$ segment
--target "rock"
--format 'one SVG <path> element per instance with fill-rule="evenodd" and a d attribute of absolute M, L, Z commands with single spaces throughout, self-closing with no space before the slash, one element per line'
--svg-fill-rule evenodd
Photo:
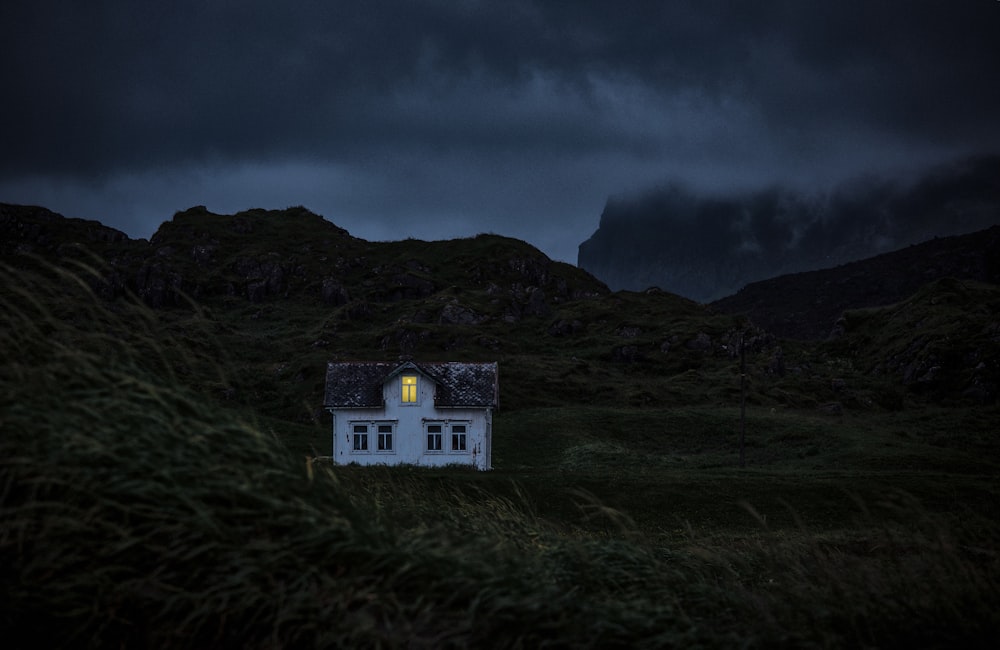
<path fill-rule="evenodd" d="M 332 277 L 328 277 L 323 280 L 321 291 L 321 296 L 324 303 L 328 305 L 337 306 L 346 304 L 350 301 L 350 297 L 346 288 L 336 279 Z"/>
<path fill-rule="evenodd" d="M 485 321 L 488 318 L 470 309 L 455 303 L 448 303 L 442 310 L 438 320 L 439 324 L 462 325 L 475 325 Z"/>
<path fill-rule="evenodd" d="M 434 315 L 431 310 L 424 308 L 418 308 L 412 315 L 409 320 L 414 323 L 418 323 L 425 324 L 434 322 Z"/>
<path fill-rule="evenodd" d="M 284 295 L 288 289 L 285 279 L 286 275 L 285 269 L 280 262 L 280 256 L 274 252 L 262 259 L 248 258 L 238 258 L 233 266 L 234 271 L 243 278 L 246 284 L 247 298 L 252 302 L 260 302 L 270 296 L 277 296 Z"/>
<path fill-rule="evenodd" d="M 545 285 L 548 279 L 548 267 L 552 262 L 546 258 L 540 258 L 516 257 L 508 260 L 508 267 L 521 276 L 524 283 L 528 285 L 541 286 Z"/>
<path fill-rule="evenodd" d="M 206 266 L 214 260 L 215 254 L 219 246 L 215 244 L 200 244 L 192 247 L 191 254 L 193 259 L 201 266 Z"/>
<path fill-rule="evenodd" d="M 623 338 L 634 338 L 638 337 L 641 333 L 641 328 L 634 326 L 623 325 L 615 330 L 615 334 Z"/>
<path fill-rule="evenodd" d="M 546 301 L 545 294 L 541 289 L 536 287 L 531 290 L 524 308 L 524 313 L 540 317 L 546 317 L 550 315 L 551 309 Z"/>
<path fill-rule="evenodd" d="M 160 308 L 178 305 L 178 293 L 182 291 L 183 279 L 180 274 L 161 261 L 152 261 L 144 264 L 140 267 L 136 275 L 136 293 L 148 305 L 154 308 Z"/>
<path fill-rule="evenodd" d="M 427 297 L 433 294 L 436 290 L 434 285 L 431 281 L 408 272 L 403 272 L 392 276 L 389 287 L 382 294 L 382 299 L 389 302 Z"/>
<path fill-rule="evenodd" d="M 937 377 L 941 370 L 941 366 L 935 365 L 928 368 L 921 376 L 917 378 L 917 383 L 929 383 L 934 381 Z"/>

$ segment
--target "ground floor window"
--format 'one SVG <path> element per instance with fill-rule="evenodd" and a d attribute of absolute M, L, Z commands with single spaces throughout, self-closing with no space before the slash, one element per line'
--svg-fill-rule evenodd
<path fill-rule="evenodd" d="M 368 425 L 358 424 L 352 425 L 353 435 L 353 452 L 366 452 L 369 450 Z"/>
<path fill-rule="evenodd" d="M 466 425 L 453 424 L 451 427 L 451 451 L 456 452 L 462 452 L 467 451 L 467 429 Z"/>
<path fill-rule="evenodd" d="M 377 427 L 377 450 L 380 452 L 389 452 L 393 451 L 393 424 L 379 424 Z"/>
<path fill-rule="evenodd" d="M 396 425 L 395 421 L 356 421 L 349 423 L 350 441 L 352 453 L 362 454 L 371 453 L 372 449 L 380 453 L 395 453 L 395 431 Z"/>
<path fill-rule="evenodd" d="M 443 425 L 441 424 L 427 424 L 426 429 L 427 451 L 442 451 Z"/>
<path fill-rule="evenodd" d="M 430 452 L 468 453 L 469 448 L 469 422 L 452 423 L 446 421 L 442 422 L 425 422 L 426 450 Z"/>

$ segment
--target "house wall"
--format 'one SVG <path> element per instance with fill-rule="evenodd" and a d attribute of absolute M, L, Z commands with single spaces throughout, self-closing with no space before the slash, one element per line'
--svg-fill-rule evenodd
<path fill-rule="evenodd" d="M 424 375 L 418 377 L 418 398 L 416 403 L 403 403 L 400 378 L 396 376 L 387 381 L 383 388 L 384 408 L 344 409 L 330 409 L 333 416 L 333 460 L 338 464 L 378 465 L 411 464 L 424 466 L 471 465 L 481 470 L 491 469 L 492 411 L 486 408 L 434 408 L 434 383 Z M 392 426 L 392 450 L 378 450 L 379 424 Z M 441 426 L 441 450 L 428 449 L 428 425 Z M 367 426 L 367 449 L 354 449 L 354 426 Z M 456 427 L 465 427 L 465 450 L 452 449 L 452 435 L 461 435 Z"/>

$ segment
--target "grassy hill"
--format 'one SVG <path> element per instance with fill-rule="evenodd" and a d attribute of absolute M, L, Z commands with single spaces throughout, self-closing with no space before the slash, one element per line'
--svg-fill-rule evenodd
<path fill-rule="evenodd" d="M 63 221 L 42 210 L 3 207 L 3 282 L 0 286 L 0 430 L 0 610 L 3 629 L 23 646 L 462 647 L 864 646 L 986 646 L 1000 631 L 1000 586 L 996 378 L 997 286 L 940 280 L 902 303 L 845 314 L 840 338 L 822 343 L 783 341 L 743 320 L 662 292 L 612 292 L 582 271 L 550 260 L 525 243 L 493 235 L 446 242 L 364 242 L 303 209 L 215 216 L 197 208 L 178 214 L 148 242 L 129 240 L 92 222 Z M 494 471 L 333 468 L 325 463 L 329 424 L 320 408 L 323 366 L 331 358 L 395 359 L 402 354 L 427 359 L 487 359 L 501 362 L 501 409 L 495 420 Z M 740 338 L 748 351 L 745 467 L 739 468 Z"/>

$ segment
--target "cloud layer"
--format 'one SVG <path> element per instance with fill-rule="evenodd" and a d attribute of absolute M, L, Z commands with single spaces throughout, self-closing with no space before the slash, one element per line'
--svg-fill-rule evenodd
<path fill-rule="evenodd" d="M 798 187 L 827 186 L 866 170 L 904 171 L 961 154 L 1000 149 L 1000 56 L 993 42 L 1000 31 L 1000 3 L 983 0 L 887 2 L 637 2 L 625 7 L 611 3 L 392 1 L 360 3 L 192 0 L 155 4 L 124 1 L 11 0 L 0 9 L 6 37 L 0 41 L 0 135 L 0 200 L 40 203 L 72 215 L 100 219 L 143 237 L 175 211 L 199 203 L 217 211 L 304 204 L 360 236 L 438 238 L 490 230 L 527 239 L 560 259 L 574 260 L 576 245 L 594 229 L 607 195 L 677 179 L 699 188 L 723 190 L 778 182 Z"/>
<path fill-rule="evenodd" d="M 641 290 L 654 286 L 705 303 L 730 295 L 749 283 L 789 273 L 826 268 L 869 257 L 938 237 L 977 231 L 1000 223 L 1000 156 L 980 156 L 938 166 L 918 178 L 904 181 L 867 175 L 853 179 L 827 192 L 800 192 L 781 187 L 725 194 L 703 194 L 678 184 L 637 196 L 613 198 L 604 209 L 598 231 L 580 246 L 579 265 L 601 278 L 613 289 Z"/>

